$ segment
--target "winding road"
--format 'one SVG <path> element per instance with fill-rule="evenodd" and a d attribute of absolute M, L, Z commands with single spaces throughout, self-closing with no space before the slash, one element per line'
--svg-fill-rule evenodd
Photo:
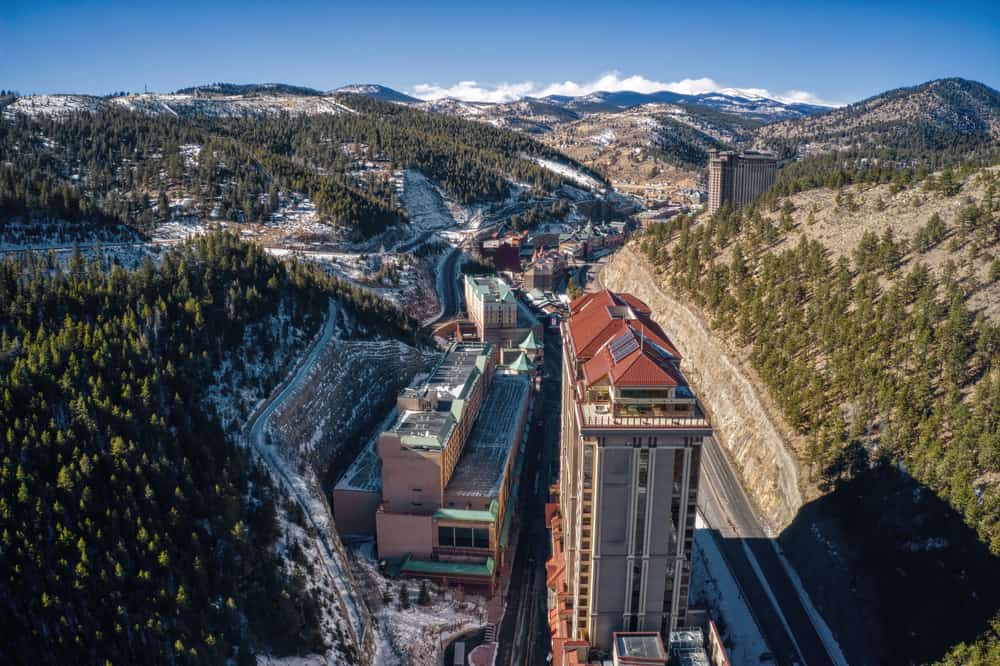
<path fill-rule="evenodd" d="M 432 326 L 443 320 L 457 316 L 460 304 L 460 298 L 457 287 L 457 277 L 458 261 L 462 255 L 462 247 L 453 247 L 441 264 L 435 277 L 437 294 L 441 306 L 438 314 L 423 321 L 423 326 Z"/>
<path fill-rule="evenodd" d="M 304 384 L 313 368 L 330 342 L 335 336 L 339 310 L 331 299 L 326 320 L 320 333 L 285 383 L 279 386 L 274 394 L 251 416 L 245 431 L 247 441 L 288 493 L 302 509 L 309 525 L 317 537 L 313 543 L 329 572 L 343 617 L 348 619 L 347 625 L 355 645 L 361 650 L 364 644 L 368 623 L 353 595 L 352 576 L 332 542 L 333 535 L 325 500 L 316 489 L 311 489 L 302 477 L 289 471 L 289 467 L 268 440 L 267 425 L 274 412 Z"/>

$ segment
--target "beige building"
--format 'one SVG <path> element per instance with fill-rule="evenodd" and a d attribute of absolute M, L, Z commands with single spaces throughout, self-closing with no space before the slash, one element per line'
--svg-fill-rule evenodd
<path fill-rule="evenodd" d="M 727 203 L 734 208 L 741 208 L 765 191 L 773 184 L 777 170 L 777 157 L 771 153 L 751 151 L 741 152 L 711 150 L 709 160 L 709 185 L 708 212 L 713 213 Z"/>
<path fill-rule="evenodd" d="M 465 294 L 468 316 L 475 327 L 477 336 L 482 342 L 488 342 L 498 348 L 499 363 L 505 365 L 515 360 L 520 351 L 524 351 L 532 361 L 542 362 L 544 326 L 530 310 L 520 303 L 513 289 L 496 275 L 483 276 L 465 276 Z"/>
<path fill-rule="evenodd" d="M 439 578 L 455 583 L 493 589 L 497 576 L 507 563 L 507 547 L 513 514 L 512 475 L 524 435 L 530 397 L 530 378 L 517 375 L 495 376 L 496 349 L 488 343 L 454 344 L 424 382 L 403 391 L 397 399 L 398 416 L 392 426 L 378 437 L 377 452 L 381 467 L 380 502 L 374 517 L 379 558 L 399 560 L 402 575 Z M 354 506 L 358 503 L 344 487 L 339 494 Z"/>
<path fill-rule="evenodd" d="M 513 289 L 502 280 L 494 275 L 484 276 L 476 276 L 466 275 L 464 290 L 466 306 L 469 317 L 476 326 L 481 340 L 488 340 L 487 331 L 494 329 L 516 328 L 518 324 L 518 312 L 517 299 Z"/>
<path fill-rule="evenodd" d="M 649 307 L 631 295 L 603 291 L 584 295 L 571 303 L 569 320 L 563 323 L 564 356 L 563 361 L 562 436 L 557 501 L 547 506 L 547 519 L 552 532 L 553 556 L 547 567 L 554 663 L 568 663 L 561 655 L 579 652 L 581 644 L 611 652 L 614 632 L 658 632 L 665 635 L 685 624 L 702 440 L 713 432 L 680 370 L 681 357 L 663 330 L 651 319 Z"/>

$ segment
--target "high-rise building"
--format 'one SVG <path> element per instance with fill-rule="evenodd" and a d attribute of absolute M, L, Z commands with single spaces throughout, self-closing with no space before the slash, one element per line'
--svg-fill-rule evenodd
<path fill-rule="evenodd" d="M 712 150 L 709 159 L 709 186 L 708 209 L 711 214 L 727 203 L 734 208 L 740 208 L 748 204 L 757 196 L 765 191 L 773 184 L 777 170 L 777 159 L 774 154 L 754 151 L 737 152 Z"/>
<path fill-rule="evenodd" d="M 615 632 L 658 632 L 665 636 L 685 623 L 702 440 L 713 432 L 680 368 L 681 357 L 662 328 L 651 319 L 649 306 L 629 294 L 604 291 L 582 295 L 571 304 L 569 320 L 563 323 L 563 381 L 560 480 L 553 490 L 557 499 L 546 507 L 546 518 L 551 531 L 553 554 L 547 568 L 554 664 L 583 663 L 579 653 L 594 649 L 611 652 Z"/>
<path fill-rule="evenodd" d="M 495 275 L 478 276 L 466 275 L 465 280 L 465 293 L 466 305 L 469 317 L 476 326 L 481 341 L 489 339 L 488 332 L 492 329 L 503 329 L 516 328 L 518 324 L 518 312 L 517 299 L 512 288 Z"/>

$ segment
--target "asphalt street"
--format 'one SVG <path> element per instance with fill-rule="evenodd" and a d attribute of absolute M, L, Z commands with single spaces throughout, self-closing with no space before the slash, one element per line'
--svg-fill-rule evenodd
<path fill-rule="evenodd" d="M 719 444 L 714 438 L 708 438 L 703 446 L 699 495 L 699 509 L 708 524 L 762 631 L 778 664 L 801 664 L 811 666 L 822 666 L 833 663 L 801 602 L 797 593 L 758 519 L 747 496 Z M 756 562 L 778 604 L 777 609 L 755 570 L 751 556 Z"/>
<path fill-rule="evenodd" d="M 547 595 L 545 577 L 545 565 L 549 555 L 549 535 L 544 523 L 544 506 L 549 498 L 549 485 L 556 480 L 558 468 L 561 388 L 561 342 L 558 331 L 547 330 L 545 337 L 545 359 L 541 393 L 537 397 L 520 482 L 519 510 L 522 522 L 508 595 L 507 607 L 498 635 L 497 666 L 544 666 L 550 651 L 550 638 L 547 620 Z"/>

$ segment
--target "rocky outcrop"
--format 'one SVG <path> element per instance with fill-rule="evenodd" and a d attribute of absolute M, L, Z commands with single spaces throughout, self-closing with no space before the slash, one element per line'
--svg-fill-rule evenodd
<path fill-rule="evenodd" d="M 775 535 L 790 523 L 806 499 L 799 468 L 792 448 L 794 435 L 764 394 L 755 386 L 753 370 L 739 353 L 714 334 L 698 314 L 660 287 L 661 281 L 647 261 L 629 246 L 617 253 L 604 269 L 600 279 L 606 287 L 616 291 L 627 291 L 644 300 L 653 310 L 653 317 L 666 331 L 684 358 L 684 371 L 712 420 L 718 441 L 722 444 L 767 529 Z"/>

